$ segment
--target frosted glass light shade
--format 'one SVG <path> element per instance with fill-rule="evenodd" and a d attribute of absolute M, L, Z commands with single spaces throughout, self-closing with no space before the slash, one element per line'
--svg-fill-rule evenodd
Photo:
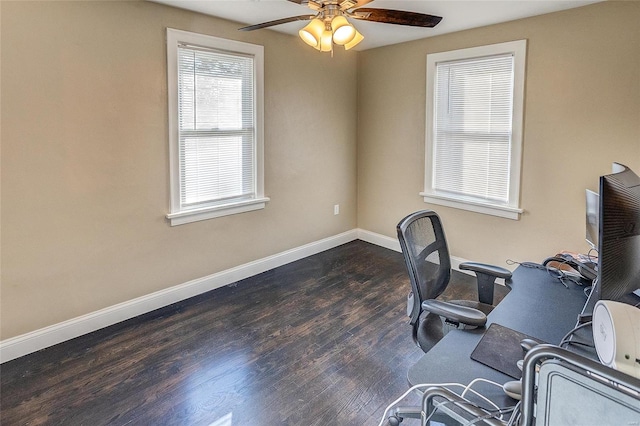
<path fill-rule="evenodd" d="M 354 38 L 349 42 L 344 45 L 345 49 L 348 50 L 354 47 L 364 39 L 364 36 L 356 30 Z"/>
<path fill-rule="evenodd" d="M 299 35 L 302 40 L 307 44 L 317 49 L 320 49 L 321 40 L 322 36 L 325 31 L 325 25 L 323 21 L 317 18 L 315 18 L 307 25 L 299 31 Z"/>
<path fill-rule="evenodd" d="M 320 45 L 320 50 L 323 52 L 328 52 L 332 50 L 332 32 L 328 30 L 326 30 L 322 33 Z"/>
<path fill-rule="evenodd" d="M 356 31 L 354 27 L 350 24 L 344 16 L 336 16 L 331 22 L 331 27 L 333 31 L 333 40 L 336 44 L 340 45 L 344 45 L 348 43 L 353 40 L 356 35 Z"/>

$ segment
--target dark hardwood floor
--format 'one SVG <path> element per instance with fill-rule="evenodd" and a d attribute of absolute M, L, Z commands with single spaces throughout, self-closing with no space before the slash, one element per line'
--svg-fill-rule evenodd
<path fill-rule="evenodd" d="M 0 424 L 5 425 L 55 424 L 60 425 L 213 425 L 217 426 L 308 425 L 377 425 L 386 406 L 408 389 L 406 370 L 423 354 L 412 341 L 405 311 L 409 282 L 401 254 L 360 241 L 355 241 L 225 287 L 0 365 Z M 454 278 L 443 298 L 475 298 L 474 278 L 454 272 Z M 418 397 L 412 394 L 407 401 L 408 405 L 419 403 Z M 496 293 L 502 298 L 506 291 L 501 288 Z M 406 420 L 408 426 L 419 422 Z"/>

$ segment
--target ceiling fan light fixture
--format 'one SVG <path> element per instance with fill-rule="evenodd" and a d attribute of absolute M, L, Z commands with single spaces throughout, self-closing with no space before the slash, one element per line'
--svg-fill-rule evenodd
<path fill-rule="evenodd" d="M 320 18 L 316 18 L 299 31 L 299 35 L 302 40 L 307 44 L 317 49 L 320 49 L 321 43 L 321 39 L 325 30 L 325 24 Z"/>
<path fill-rule="evenodd" d="M 344 45 L 352 41 L 356 35 L 356 30 L 347 20 L 344 16 L 340 15 L 333 18 L 331 22 L 331 26 L 333 33 L 333 40 L 336 44 L 340 45 Z"/>
<path fill-rule="evenodd" d="M 344 45 L 345 49 L 345 50 L 349 50 L 354 47 L 361 42 L 364 38 L 364 36 L 356 30 L 355 31 L 355 35 L 353 39 L 349 42 Z"/>
<path fill-rule="evenodd" d="M 311 21 L 298 32 L 301 39 L 307 44 L 319 51 L 333 53 L 333 44 L 342 45 L 349 51 L 361 42 L 364 38 L 350 22 L 349 18 L 364 21 L 419 27 L 433 28 L 441 21 L 443 17 L 408 11 L 360 7 L 374 0 L 287 0 L 290 2 L 305 6 L 315 11 L 315 15 L 308 14 L 279 19 L 238 28 L 243 31 L 251 31 L 298 21 Z"/>

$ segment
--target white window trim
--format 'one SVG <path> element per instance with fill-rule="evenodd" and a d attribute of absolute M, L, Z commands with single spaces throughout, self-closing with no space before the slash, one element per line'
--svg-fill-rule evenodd
<path fill-rule="evenodd" d="M 426 203 L 430 203 L 517 220 L 523 211 L 519 206 L 523 131 L 524 90 L 525 82 L 526 54 L 526 39 L 509 42 L 437 53 L 427 55 L 427 92 L 425 172 L 424 192 L 420 193 Z M 432 161 L 433 155 L 436 66 L 438 62 L 450 61 L 503 54 L 509 53 L 514 55 L 514 94 L 513 103 L 510 184 L 509 197 L 510 203 L 506 205 L 481 202 L 461 197 L 457 198 L 433 190 L 431 184 L 434 171 Z"/>
<path fill-rule="evenodd" d="M 179 30 L 167 28 L 167 44 L 168 117 L 170 157 L 170 186 L 171 212 L 166 215 L 172 226 L 224 216 L 256 210 L 264 208 L 270 198 L 264 196 L 264 50 L 263 46 Z M 253 56 L 255 81 L 254 89 L 255 109 L 255 132 L 256 198 L 226 204 L 188 210 L 181 210 L 180 202 L 179 145 L 178 109 L 178 64 L 177 49 L 179 43 L 184 43 Z"/>

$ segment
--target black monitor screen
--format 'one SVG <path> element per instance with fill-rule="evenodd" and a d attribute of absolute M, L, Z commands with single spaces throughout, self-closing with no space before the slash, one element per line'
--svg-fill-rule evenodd
<path fill-rule="evenodd" d="M 600 177 L 599 235 L 598 250 L 598 281 L 599 299 L 618 300 L 623 296 L 632 292 L 640 287 L 640 177 L 624 165 L 616 168 L 622 171 Z"/>

